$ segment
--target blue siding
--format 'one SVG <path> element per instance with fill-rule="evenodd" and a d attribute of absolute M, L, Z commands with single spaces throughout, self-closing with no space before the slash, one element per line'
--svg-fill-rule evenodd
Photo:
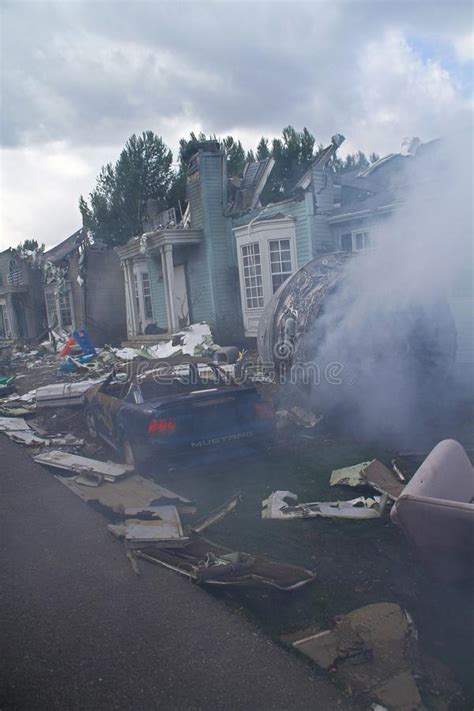
<path fill-rule="evenodd" d="M 242 216 L 233 219 L 232 226 L 236 227 L 247 224 L 253 219 L 261 214 L 262 219 L 267 219 L 277 215 L 281 215 L 293 217 L 295 221 L 295 238 L 297 254 L 298 267 L 302 266 L 309 261 L 312 257 L 311 228 L 310 230 L 311 218 L 306 200 L 290 201 L 269 206 L 265 210 L 258 208 Z"/>

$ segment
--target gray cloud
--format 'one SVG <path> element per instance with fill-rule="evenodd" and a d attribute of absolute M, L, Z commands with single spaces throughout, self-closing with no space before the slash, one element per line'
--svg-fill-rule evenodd
<path fill-rule="evenodd" d="M 131 133 L 152 128 L 174 149 L 180 137 L 195 129 L 223 136 L 232 131 L 249 148 L 254 147 L 260 135 L 275 136 L 286 125 L 307 126 L 319 141 L 325 142 L 337 130 L 348 136 L 343 149 L 385 152 L 398 149 L 404 135 L 420 135 L 425 141 L 471 119 L 472 104 L 463 84 L 470 50 L 471 8 L 470 2 L 417 1 L 277 2 L 100 2 L 25 2 L 9 0 L 2 2 L 2 98 L 1 131 L 3 192 L 2 245 L 33 235 L 52 245 L 77 228 L 80 218 L 77 206 L 79 192 L 89 193 L 102 163 L 115 160 L 121 147 Z"/>
<path fill-rule="evenodd" d="M 471 4 L 398 2 L 310 3 L 128 3 L 114 2 L 32 3 L 22 2 L 4 4 L 4 113 L 2 119 L 2 142 L 8 146 L 36 141 L 63 140 L 86 144 L 122 139 L 123 134 L 149 125 L 159 129 L 161 124 L 190 114 L 210 131 L 223 132 L 230 126 L 278 130 L 289 122 L 299 125 L 308 124 L 326 140 L 330 122 L 341 112 L 350 122 L 359 109 L 356 91 L 358 80 L 357 56 L 367 44 L 381 38 L 386 30 L 442 36 L 446 42 L 455 42 L 468 24 Z"/>

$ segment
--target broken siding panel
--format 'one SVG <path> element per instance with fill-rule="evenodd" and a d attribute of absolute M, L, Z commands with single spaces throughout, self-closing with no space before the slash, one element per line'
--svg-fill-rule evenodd
<path fill-rule="evenodd" d="M 308 218 L 308 210 L 306 200 L 295 204 L 292 213 L 295 219 L 295 235 L 297 254 L 297 268 L 304 266 L 312 257 L 312 250 L 310 226 Z"/>
<path fill-rule="evenodd" d="M 314 227 L 313 236 L 313 255 L 317 256 L 322 253 L 334 251 L 333 236 L 327 218 L 328 213 L 334 208 L 334 187 L 332 174 L 328 171 L 313 169 L 312 182 L 315 201 L 315 212 L 313 220 Z"/>

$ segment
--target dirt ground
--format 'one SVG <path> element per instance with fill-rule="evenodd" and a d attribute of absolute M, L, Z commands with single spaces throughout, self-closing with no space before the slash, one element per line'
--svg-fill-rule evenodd
<path fill-rule="evenodd" d="M 463 687 L 469 709 L 474 704 L 474 623 L 473 590 L 471 586 L 447 586 L 430 577 L 406 542 L 400 530 L 391 523 L 387 512 L 382 519 L 363 521 L 336 521 L 325 519 L 285 521 L 261 520 L 261 501 L 278 488 L 297 493 L 300 502 L 354 498 L 354 490 L 329 487 L 329 478 L 332 470 L 376 458 L 388 465 L 398 453 L 376 443 L 363 442 L 337 434 L 331 424 L 323 421 L 315 430 L 293 429 L 265 451 L 258 453 L 241 450 L 230 456 L 204 459 L 203 452 L 166 470 L 148 472 L 149 476 L 196 502 L 201 514 L 217 506 L 237 491 L 242 491 L 243 500 L 238 509 L 209 531 L 208 537 L 231 548 L 303 566 L 317 572 L 317 582 L 293 594 L 219 592 L 229 604 L 257 620 L 264 630 L 278 640 L 284 634 L 312 625 L 324 629 L 333 624 L 334 617 L 371 603 L 395 601 L 410 612 L 418 629 L 422 654 L 443 661 Z M 76 409 L 42 410 L 33 420 L 48 431 L 86 435 L 81 411 Z M 474 448 L 474 431 L 471 414 L 461 412 L 450 429 L 443 435 L 433 429 L 433 443 L 444 437 L 455 437 L 468 449 Z M 58 382 L 55 364 L 30 369 L 17 369 L 26 377 L 18 379 L 18 391 L 23 392 L 48 382 Z M 99 441 L 88 440 L 81 454 L 102 459 L 115 459 L 113 452 Z M 404 461 L 406 475 L 412 476 L 421 458 L 409 458 Z"/>

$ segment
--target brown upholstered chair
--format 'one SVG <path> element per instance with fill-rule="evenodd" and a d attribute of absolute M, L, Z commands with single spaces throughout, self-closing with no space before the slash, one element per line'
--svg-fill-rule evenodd
<path fill-rule="evenodd" d="M 416 547 L 420 555 L 425 562 L 438 577 L 451 580 L 466 578 L 474 576 L 474 469 L 462 446 L 454 440 L 444 440 L 433 449 L 402 492 L 391 511 L 391 518 L 394 523 L 400 526 Z"/>

